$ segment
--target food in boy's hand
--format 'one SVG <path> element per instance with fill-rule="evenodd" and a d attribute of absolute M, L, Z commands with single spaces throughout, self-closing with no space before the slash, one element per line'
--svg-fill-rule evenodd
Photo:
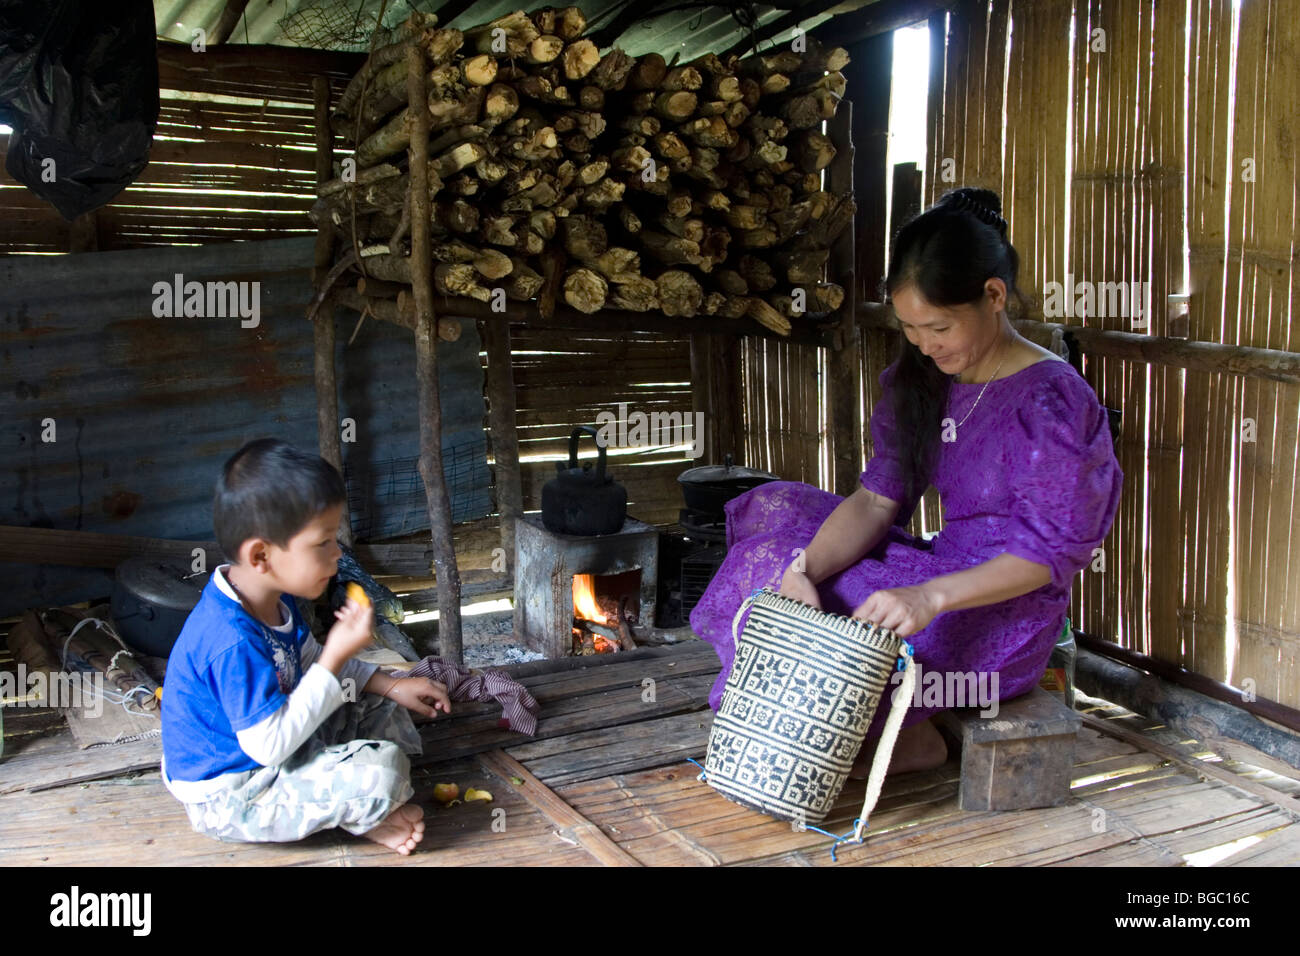
<path fill-rule="evenodd" d="M 445 804 L 459 796 L 459 786 L 455 783 L 439 783 L 434 785 L 433 790 L 433 795 L 436 800 Z"/>
<path fill-rule="evenodd" d="M 363 608 L 368 608 L 372 605 L 369 597 L 361 586 L 354 582 L 348 582 L 346 589 L 347 597 L 357 603 Z"/>

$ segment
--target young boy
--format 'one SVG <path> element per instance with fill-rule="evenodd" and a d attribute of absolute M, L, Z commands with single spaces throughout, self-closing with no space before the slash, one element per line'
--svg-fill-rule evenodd
<path fill-rule="evenodd" d="M 396 678 L 351 657 L 371 642 L 372 611 L 351 600 L 339 611 L 323 647 L 314 640 L 292 597 L 316 598 L 323 593 L 342 553 L 336 541 L 346 490 L 337 470 L 318 456 L 305 454 L 279 439 L 250 441 L 226 462 L 216 485 L 213 519 L 217 542 L 233 562 L 217 567 L 184 626 L 168 661 L 162 710 L 163 782 L 184 805 L 195 830 L 225 841 L 291 841 L 338 826 L 408 855 L 424 837 L 423 812 L 406 802 L 413 796 L 408 755 L 421 753 L 421 742 L 407 709 L 431 717 L 451 711 L 445 685 L 422 678 Z"/>

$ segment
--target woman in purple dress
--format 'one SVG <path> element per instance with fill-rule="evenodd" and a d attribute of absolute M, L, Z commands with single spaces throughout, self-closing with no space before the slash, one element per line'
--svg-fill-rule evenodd
<path fill-rule="evenodd" d="M 965 675 L 965 682 L 945 679 L 942 686 L 972 688 L 981 675 L 995 700 L 1026 694 L 1038 681 L 1064 625 L 1073 577 L 1090 563 L 1116 515 L 1123 477 L 1113 451 L 1107 413 L 1074 366 L 1018 335 L 1007 318 L 1008 295 L 1015 293 L 1018 254 L 1008 240 L 996 193 L 964 187 L 950 192 L 898 232 L 885 285 L 905 335 L 899 356 L 879 377 L 884 390 L 870 420 L 873 454 L 857 490 L 846 499 L 802 483 L 774 481 L 727 503 L 727 558 L 689 619 L 695 633 L 714 646 L 723 666 L 708 702 L 717 711 L 734 657 L 732 618 L 754 588 L 777 586 L 782 594 L 832 612 L 874 621 L 911 641 L 923 686 L 928 672 Z M 891 772 L 925 769 L 945 762 L 947 747 L 930 719 L 955 703 L 929 696 L 909 708 L 891 758 Z M 944 528 L 931 541 L 923 541 L 904 530 L 927 486 L 938 489 L 944 509 Z M 853 773 L 864 776 L 892 702 L 888 686 Z"/>

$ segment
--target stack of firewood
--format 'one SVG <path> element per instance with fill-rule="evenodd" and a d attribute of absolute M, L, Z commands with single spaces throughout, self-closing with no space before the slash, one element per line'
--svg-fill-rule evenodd
<path fill-rule="evenodd" d="M 824 191 L 821 173 L 836 153 L 820 124 L 833 117 L 844 86 L 845 51 L 807 40 L 807 48 L 738 60 L 708 54 L 688 64 L 669 65 L 658 53 L 635 59 L 615 48 L 601 56 L 577 7 L 513 13 L 466 31 L 438 28 L 434 16 L 415 13 L 371 57 L 339 98 L 331 124 L 355 150 L 354 166 L 320 188 L 312 219 L 337 230 L 344 253 L 359 261 L 372 289 L 398 292 L 398 309 L 410 311 L 408 245 L 411 214 L 406 167 L 412 120 L 407 97 L 407 47 L 418 43 L 427 58 L 427 102 L 414 105 L 430 112 L 429 182 L 435 291 L 489 302 L 498 288 L 509 300 L 538 300 L 545 315 L 558 297 L 587 314 L 608 308 L 683 316 L 748 316 L 783 334 L 794 320 L 822 317 L 840 308 L 844 289 L 825 279 L 830 246 L 853 219 L 853 198 Z"/>

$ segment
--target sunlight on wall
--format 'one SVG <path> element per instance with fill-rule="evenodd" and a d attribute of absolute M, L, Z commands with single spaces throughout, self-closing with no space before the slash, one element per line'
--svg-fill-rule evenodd
<path fill-rule="evenodd" d="M 916 162 L 924 175 L 926 151 L 926 123 L 929 68 L 929 28 L 923 23 L 916 26 L 895 30 L 894 35 L 893 68 L 886 167 L 886 237 L 892 236 L 896 228 L 889 220 L 889 211 L 892 207 L 893 168 L 897 163 Z"/>

